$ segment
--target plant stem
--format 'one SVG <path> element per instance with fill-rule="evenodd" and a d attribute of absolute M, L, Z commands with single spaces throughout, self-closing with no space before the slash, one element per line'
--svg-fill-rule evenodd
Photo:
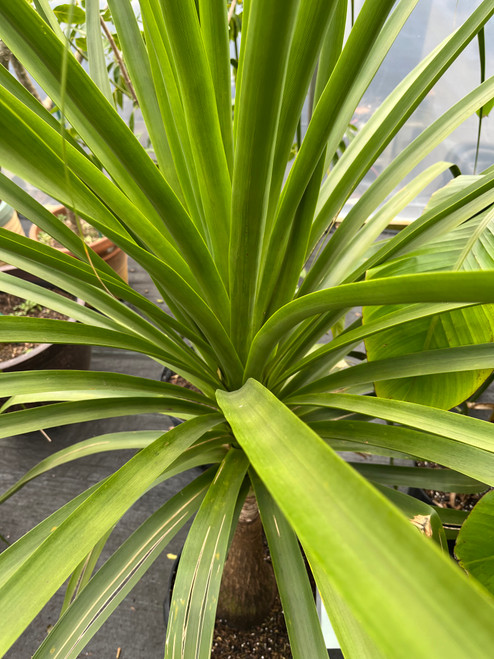
<path fill-rule="evenodd" d="M 100 16 L 100 22 L 103 29 L 113 51 L 116 59 L 120 67 L 123 76 L 131 94 L 135 103 L 139 106 L 139 103 L 136 94 L 125 65 L 121 55 L 111 34 L 103 18 Z"/>

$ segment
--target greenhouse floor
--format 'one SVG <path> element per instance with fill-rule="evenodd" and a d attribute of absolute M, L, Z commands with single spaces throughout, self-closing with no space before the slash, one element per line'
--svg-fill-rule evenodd
<path fill-rule="evenodd" d="M 169 545 L 80 656 L 101 659 L 157 659 L 162 657 L 164 644 L 163 599 L 167 587 L 172 561 L 169 557 L 178 552 L 187 533 L 183 529 Z M 0 533 L 11 543 L 75 496 L 114 471 L 133 455 L 133 451 L 103 453 L 63 465 L 31 482 L 0 506 Z M 167 429 L 171 424 L 169 418 L 155 413 L 138 417 L 123 417 L 73 425 L 47 430 L 51 443 L 39 431 L 2 441 L 0 464 L 0 487 L 3 492 L 16 482 L 27 470 L 52 453 L 87 438 L 106 433 L 126 430 Z M 100 563 L 111 555 L 126 538 L 154 511 L 198 474 L 199 470 L 191 470 L 157 486 L 138 501 L 128 512 L 114 530 L 100 559 Z M 162 367 L 141 355 L 104 348 L 92 348 L 91 370 L 106 370 L 159 379 Z M 58 617 L 64 594 L 63 587 L 38 616 L 6 655 L 7 659 L 26 659 L 32 655 Z M 156 301 L 159 295 L 147 277 L 135 264 L 129 262 L 129 278 L 133 287 Z M 6 546 L 0 540 L 1 550 Z"/>

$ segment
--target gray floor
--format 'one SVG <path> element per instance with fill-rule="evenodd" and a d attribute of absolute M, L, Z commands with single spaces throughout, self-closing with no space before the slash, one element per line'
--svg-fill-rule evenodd
<path fill-rule="evenodd" d="M 162 605 L 172 562 L 166 555 L 176 553 L 183 543 L 186 534 L 183 530 L 171 543 L 80 656 L 101 659 L 114 659 L 120 650 L 119 659 L 158 659 L 163 657 L 164 631 Z M 85 458 L 63 466 L 31 482 L 0 507 L 0 533 L 12 543 L 36 524 L 88 487 L 114 471 L 131 456 L 133 452 L 113 452 Z M 13 484 L 30 468 L 55 451 L 87 438 L 108 432 L 136 429 L 162 429 L 170 426 L 170 418 L 155 414 L 145 416 L 110 419 L 63 427 L 48 431 L 52 442 L 48 442 L 39 432 L 2 441 L 0 459 L 0 490 L 4 491 Z M 102 556 L 105 560 L 141 522 L 200 472 L 192 470 L 156 487 L 137 502 L 116 527 Z M 93 348 L 91 370 L 106 370 L 159 378 L 162 367 L 141 355 L 103 348 Z M 63 599 L 62 588 L 5 656 L 11 659 L 27 659 L 32 655 L 44 637 L 48 628 L 56 622 Z M 158 300 L 158 295 L 142 271 L 131 264 L 130 281 L 134 288 Z"/>

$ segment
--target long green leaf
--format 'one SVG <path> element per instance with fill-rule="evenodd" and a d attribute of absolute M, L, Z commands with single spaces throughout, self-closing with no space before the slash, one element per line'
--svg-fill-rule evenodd
<path fill-rule="evenodd" d="M 144 448 L 163 435 L 162 430 L 154 431 L 130 431 L 106 434 L 76 443 L 70 447 L 57 451 L 37 464 L 0 496 L 0 503 L 6 500 L 34 478 L 62 464 L 90 455 L 97 454 L 101 452 Z M 163 476 L 168 478 L 189 468 L 220 461 L 224 457 L 225 449 L 221 447 L 225 440 L 224 436 L 200 440 L 190 448 L 167 469 L 158 481 L 164 480 Z"/>
<path fill-rule="evenodd" d="M 309 656 L 314 659 L 321 659 L 328 656 L 322 635 L 320 623 L 317 616 L 314 597 L 304 561 L 297 538 L 284 516 L 260 480 L 255 476 L 253 482 L 264 528 L 267 538 L 281 600 L 292 652 L 294 659 L 302 659 Z"/>
<path fill-rule="evenodd" d="M 137 181 L 145 176 L 150 176 L 147 187 L 151 180 L 162 189 L 164 180 L 155 169 L 152 162 L 128 128 L 73 57 L 69 54 L 67 58 L 68 71 L 64 105 L 67 118 L 110 173 L 133 195 L 135 201 L 142 204 L 155 218 L 155 211 L 149 201 L 140 189 Z M 0 7 L 2 37 L 13 52 L 18 52 L 19 58 L 59 107 L 61 103 L 60 74 L 65 46 L 44 27 L 44 22 L 27 3 L 21 3 L 13 13 L 11 4 L 3 1 Z M 127 166 L 131 167 L 132 174 L 125 170 Z M 111 147 L 108 142 L 111 135 Z"/>
<path fill-rule="evenodd" d="M 94 189 L 95 193 L 109 203 L 126 223 L 134 227 L 138 217 L 139 237 L 155 255 L 167 254 L 173 269 L 195 288 L 201 288 L 209 299 L 210 305 L 227 323 L 228 319 L 226 293 L 205 244 L 190 220 L 184 218 L 185 210 L 169 209 L 163 214 L 168 229 L 160 219 L 155 226 L 150 220 L 150 216 L 137 209 L 116 186 L 85 157 L 78 150 L 63 144 L 61 136 L 11 96 L 0 103 L 0 110 L 7 129 L 1 133 L 0 144 L 4 142 L 5 152 L 4 162 L 10 169 L 70 206 L 75 205 L 79 213 L 130 254 L 135 251 L 134 244 L 125 228 L 78 178 L 80 176 Z M 45 163 L 42 171 L 33 165 L 33 153 Z M 66 162 L 58 155 L 60 151 L 64 152 L 73 172 L 67 173 Z M 31 126 L 30 131 L 22 124 L 21 139 L 19 122 L 21 118 Z M 194 264 L 197 279 L 190 277 L 190 264 Z M 177 245 L 187 257 L 189 264 L 178 254 Z M 176 242 L 176 246 L 167 238 L 171 234 Z M 217 288 L 215 296 L 210 294 L 213 288 Z M 71 184 L 67 188 L 66 173 Z M 209 270 L 208 277 L 203 276 Z"/>
<path fill-rule="evenodd" d="M 90 74 L 93 80 L 109 102 L 113 105 L 113 99 L 106 66 L 105 55 L 103 45 L 100 21 L 100 6 L 98 0 L 88 0 L 86 4 L 87 40 L 88 61 Z"/>
<path fill-rule="evenodd" d="M 83 345 L 97 345 L 106 346 L 129 350 L 134 350 L 160 360 L 168 361 L 166 352 L 137 336 L 131 336 L 126 333 L 103 328 L 73 323 L 69 321 L 15 316 L 3 316 L 0 321 L 0 343 L 18 342 L 49 343 Z"/>
<path fill-rule="evenodd" d="M 223 307 L 224 322 L 228 322 L 226 292 L 205 244 L 181 204 L 147 154 L 122 120 L 102 95 L 73 57 L 69 55 L 67 82 L 65 92 L 65 108 L 67 117 L 91 149 L 146 217 L 158 228 L 165 224 L 184 253 L 189 254 L 189 261 L 199 278 L 209 291 L 216 289 L 216 294 L 211 297 L 211 305 Z M 43 22 L 26 2 L 12 14 L 7 3 L 0 3 L 0 34 L 13 51 L 22 50 L 19 54 L 25 62 L 26 66 L 47 90 L 56 102 L 60 102 L 59 68 L 64 57 L 63 46 L 53 35 L 41 29 Z M 204 278 L 205 271 L 209 271 L 208 277 Z"/>
<path fill-rule="evenodd" d="M 488 658 L 493 640 L 489 622 L 493 602 L 429 542 L 380 494 L 361 478 L 275 397 L 255 381 L 251 380 L 238 392 L 217 392 L 218 400 L 239 442 L 304 545 L 310 548 L 311 555 L 343 598 L 366 632 L 385 656 L 396 657 L 396 647 L 404 647 L 415 657 L 433 657 L 437 649 L 454 657 L 475 656 Z M 468 630 L 456 624 L 456 614 L 468 621 Z M 406 618 L 400 614 L 403 608 L 408 612 Z"/>
<path fill-rule="evenodd" d="M 494 459 L 491 448 L 482 444 L 482 439 L 478 440 L 468 441 L 469 434 L 467 430 L 453 438 L 453 443 L 449 433 L 445 431 L 441 434 L 434 434 L 433 431 L 425 432 L 409 428 L 385 424 L 371 423 L 367 420 L 346 420 L 342 419 L 335 421 L 307 421 L 312 428 L 338 450 L 359 451 L 389 449 L 420 459 L 436 462 L 492 486 L 493 478 Z M 342 410 L 339 416 L 344 417 L 346 412 Z M 418 427 L 418 419 L 414 427 Z M 360 441 L 360 446 L 354 443 Z"/>
<path fill-rule="evenodd" d="M 0 397 L 11 396 L 26 396 L 33 400 L 53 400 L 52 395 L 61 399 L 89 399 L 101 397 L 141 396 L 175 398 L 190 401 L 204 405 L 215 406 L 214 402 L 197 392 L 176 385 L 121 373 L 89 371 L 43 370 L 2 373 L 0 380 Z"/>
<path fill-rule="evenodd" d="M 494 171 L 475 179 L 469 186 L 461 188 L 453 194 L 444 195 L 438 203 L 432 205 L 417 219 L 384 244 L 360 266 L 354 272 L 351 278 L 357 278 L 363 275 L 364 273 L 394 256 L 399 256 L 417 249 L 438 238 L 492 206 L 494 202 Z"/>
<path fill-rule="evenodd" d="M 309 3 L 301 3 L 297 15 L 287 68 L 287 75 L 286 82 L 283 92 L 283 98 L 276 141 L 273 170 L 273 178 L 271 186 L 268 216 L 268 222 L 272 222 L 278 201 L 284 175 L 297 125 L 301 115 L 308 88 L 324 38 L 337 10 L 338 0 L 317 0 Z M 267 233 L 269 236 L 269 225 Z"/>
<path fill-rule="evenodd" d="M 284 393 L 295 391 L 306 382 L 326 373 L 332 368 L 365 338 L 388 328 L 420 318 L 442 313 L 452 309 L 461 308 L 461 304 L 415 304 L 391 313 L 379 321 L 370 322 L 363 326 L 360 319 L 354 324 L 348 327 L 337 337 L 330 342 L 320 346 L 301 359 L 293 359 L 290 365 L 291 352 L 295 349 L 287 349 L 274 368 L 270 377 L 273 381 L 277 375 L 286 378 L 298 371 L 302 371 L 287 383 L 283 389 Z"/>
<path fill-rule="evenodd" d="M 323 153 L 333 154 L 340 142 L 357 105 L 417 0 L 404 0 L 383 28 L 384 23 L 396 0 L 382 1 L 372 1 L 364 5 L 340 57 L 316 107 L 300 150 L 292 168 L 280 199 L 268 253 L 270 267 L 266 271 L 267 281 L 263 282 L 264 295 L 270 295 L 281 267 L 281 259 L 287 239 L 287 231 L 294 219 L 294 209 L 298 208 L 308 184 Z"/>
<path fill-rule="evenodd" d="M 60 39 L 64 40 L 65 37 L 54 12 L 49 3 L 49 0 L 34 0 L 34 4 L 39 13 L 44 19 L 49 26 L 50 26 Z"/>
<path fill-rule="evenodd" d="M 106 451 L 116 450 L 139 449 L 143 448 L 157 439 L 163 434 L 161 429 L 154 431 L 139 431 L 120 433 L 114 433 L 88 439 L 56 452 L 43 460 L 36 465 L 0 496 L 0 503 L 2 503 L 34 478 L 60 465 L 76 459 Z"/>
<path fill-rule="evenodd" d="M 20 297 L 42 306 L 45 306 L 61 314 L 92 326 L 104 328 L 116 331 L 121 331 L 124 329 L 116 323 L 75 300 L 62 295 L 56 291 L 45 288 L 45 287 L 13 275 L 0 271 L 0 291 Z"/>
<path fill-rule="evenodd" d="M 378 360 L 382 357 L 399 359 L 403 354 L 469 344 L 484 343 L 494 338 L 493 307 L 489 305 L 458 310 L 409 324 L 395 331 L 392 337 L 387 331 L 366 341 L 367 356 L 369 361 Z M 494 213 L 491 209 L 470 220 L 445 236 L 430 242 L 430 248 L 415 250 L 391 261 L 387 265 L 372 272 L 368 276 L 376 276 L 420 271 L 493 269 L 494 253 L 491 246 Z M 451 368 L 451 375 L 435 375 L 424 378 L 418 373 L 412 378 L 403 373 L 403 379 L 395 380 L 392 384 L 385 379 L 376 384 L 376 392 L 379 396 L 425 403 L 437 407 L 449 409 L 460 403 L 474 393 L 490 373 L 488 359 L 483 365 L 480 360 L 474 370 L 468 373 L 457 373 Z M 363 316 L 364 323 L 386 314 L 387 308 L 365 308 Z"/>
<path fill-rule="evenodd" d="M 41 429 L 54 427 L 91 420 L 124 416 L 141 413 L 148 413 L 169 414 L 183 418 L 189 418 L 198 415 L 202 417 L 201 411 L 207 414 L 210 410 L 189 402 L 163 398 L 132 397 L 113 398 L 109 397 L 86 401 L 77 401 L 57 403 L 40 407 L 5 413 L 0 415 L 0 438 L 8 437 Z"/>
<path fill-rule="evenodd" d="M 21 236 L 13 236 L 11 232 L 0 228 L 1 243 L 0 254 L 11 263 L 79 297 L 83 296 L 85 301 L 98 310 L 114 318 L 125 318 L 123 325 L 126 329 L 136 327 L 136 322 L 142 327 L 143 320 L 132 313 L 128 307 L 123 307 L 116 299 L 126 300 L 148 317 L 170 338 L 183 348 L 183 341 L 177 338 L 177 334 L 186 336 L 207 353 L 207 344 L 198 337 L 191 329 L 178 322 L 167 314 L 162 309 L 115 277 L 113 271 L 110 278 L 106 275 L 106 270 L 95 273 L 92 268 L 47 246 L 40 244 L 34 244 Z M 154 341 L 161 341 L 162 334 L 153 329 Z M 155 266 L 151 271 L 157 269 L 157 262 L 150 257 Z M 102 283 L 106 290 L 101 290 Z M 147 325 L 147 331 L 151 326 Z"/>
<path fill-rule="evenodd" d="M 359 364 L 355 366 L 335 372 L 300 389 L 297 393 L 312 393 L 344 389 L 357 384 L 366 384 L 384 380 L 418 376 L 428 376 L 439 373 L 454 373 L 479 369 L 494 369 L 494 347 L 491 343 L 438 350 L 430 350 Z M 437 402 L 436 396 L 434 405 L 430 398 L 421 402 L 436 407 L 441 407 Z M 455 405 L 445 405 L 449 409 Z M 390 398 L 399 398 L 393 394 Z M 447 386 L 446 380 L 443 386 Z"/>
<path fill-rule="evenodd" d="M 180 184 L 192 219 L 205 239 L 207 233 L 204 221 L 204 214 L 198 188 L 197 175 L 185 119 L 183 115 L 181 98 L 172 64 L 170 60 L 171 52 L 159 0 L 141 0 L 140 5 L 144 27 L 145 36 L 154 84 L 164 126 Z"/>
<path fill-rule="evenodd" d="M 82 590 L 90 579 L 95 568 L 100 555 L 104 548 L 108 539 L 114 529 L 112 528 L 107 531 L 74 571 L 72 574 L 66 589 L 64 600 L 60 614 L 62 616 L 71 603 L 77 598 Z"/>
<path fill-rule="evenodd" d="M 86 490 L 63 506 L 29 531 L 13 544 L 0 555 L 0 589 L 15 573 L 21 566 L 64 520 L 102 484 L 97 483 Z"/>
<path fill-rule="evenodd" d="M 201 34 L 199 22 L 194 0 L 172 0 L 167 3 L 164 18 L 180 89 L 183 107 L 183 112 L 185 117 L 198 178 L 198 185 L 203 203 L 205 218 L 216 264 L 224 282 L 228 286 L 228 242 L 230 230 L 231 198 L 231 184 L 227 160 L 223 143 L 212 75 Z M 196 103 L 199 96 L 201 103 Z"/>
<path fill-rule="evenodd" d="M 473 38 L 494 12 L 489 0 L 484 0 L 456 31 L 442 43 L 411 72 L 395 89 L 359 132 L 339 161 L 321 191 L 320 210 L 314 224 L 308 251 L 313 249 L 328 224 L 340 210 L 348 197 L 382 151 L 432 87 Z"/>
<path fill-rule="evenodd" d="M 351 463 L 354 469 L 369 480 L 374 481 L 383 485 L 409 487 L 461 493 L 483 492 L 487 489 L 487 485 L 460 473 L 449 470 L 400 466 L 359 463 Z"/>
<path fill-rule="evenodd" d="M 409 183 L 402 188 L 384 204 L 370 217 L 366 221 L 352 240 L 348 239 L 346 243 L 347 247 L 345 251 L 342 251 L 337 259 L 333 258 L 329 274 L 323 287 L 328 287 L 330 280 L 339 282 L 350 280 L 356 264 L 364 259 L 374 242 L 388 226 L 393 219 L 399 217 L 399 213 L 405 209 L 415 197 L 427 187 L 437 177 L 445 172 L 453 163 L 440 162 L 432 165 L 418 175 Z M 351 253 L 352 258 L 348 259 Z"/>
<path fill-rule="evenodd" d="M 210 68 L 216 100 L 218 115 L 227 163 L 231 174 L 233 166 L 233 137 L 232 114 L 232 92 L 230 58 L 230 49 L 226 6 L 224 0 L 199 0 L 199 9 L 201 32 Z"/>
<path fill-rule="evenodd" d="M 403 276 L 343 285 L 304 296 L 288 304 L 273 315 L 260 330 L 253 341 L 246 367 L 246 376 L 250 376 L 263 368 L 269 355 L 281 337 L 289 330 L 306 318 L 335 309 L 345 309 L 353 306 L 383 304 L 428 302 L 466 302 L 485 303 L 494 301 L 494 272 L 452 272 Z"/>
<path fill-rule="evenodd" d="M 413 168 L 419 163 L 469 116 L 489 98 L 494 94 L 494 76 L 457 103 L 428 127 L 399 154 L 378 178 L 365 192 L 348 214 L 338 231 L 338 235 L 330 241 L 306 278 L 300 292 L 303 294 L 318 288 L 322 280 L 326 286 L 338 284 L 340 271 L 337 267 L 335 274 L 328 272 L 329 264 L 338 260 L 348 247 L 349 238 L 352 238 L 368 217 Z"/>
<path fill-rule="evenodd" d="M 179 363 L 184 364 L 189 364 L 191 371 L 196 373 L 197 377 L 201 378 L 201 370 L 197 368 L 198 358 L 180 342 L 171 340 L 134 312 L 113 299 L 110 295 L 105 294 L 88 297 L 96 297 L 100 311 L 108 311 L 113 318 L 108 318 L 101 313 L 97 313 L 91 309 L 54 291 L 47 290 L 44 286 L 38 285 L 14 276 L 0 272 L 0 290 L 49 308 L 88 325 L 134 336 L 138 339 L 149 341 L 151 355 L 155 349 L 150 346 L 159 347 Z M 81 286 L 79 281 L 74 288 L 87 295 L 87 286 Z M 2 326 L 6 327 L 8 321 L 2 320 Z M 67 288 L 67 282 L 64 278 L 63 285 Z"/>
<path fill-rule="evenodd" d="M 156 157 L 159 166 L 165 178 L 174 191 L 177 197 L 181 198 L 181 192 L 166 136 L 163 130 L 163 124 L 160 110 L 152 78 L 150 64 L 131 2 L 120 2 L 109 1 L 112 18 L 119 36 L 119 42 L 123 50 L 125 61 L 149 135 Z M 106 79 L 108 76 L 105 69 Z"/>
<path fill-rule="evenodd" d="M 313 106 L 317 105 L 323 91 L 333 71 L 339 57 L 340 57 L 344 42 L 348 4 L 348 0 L 337 0 L 334 13 L 331 18 L 331 21 L 325 36 L 324 43 L 321 49 L 318 62 L 316 79 L 314 89 L 314 97 Z"/>
<path fill-rule="evenodd" d="M 10 179 L 0 172 L 0 194 L 3 200 L 15 208 L 43 230 L 53 237 L 81 259 L 86 260 L 86 250 L 83 246 L 81 239 L 62 222 L 58 220 L 49 210 L 40 204 L 24 190 L 13 183 Z M 93 265 L 109 275 L 114 276 L 115 272 L 95 253 L 91 253 L 91 258 Z"/>
<path fill-rule="evenodd" d="M 34 656 L 38 659 L 46 656 L 67 659 L 76 657 L 157 558 L 169 542 L 197 509 L 213 474 L 204 474 L 173 497 L 151 516 L 132 534 L 94 576 L 86 587 L 53 628 Z"/>
<path fill-rule="evenodd" d="M 174 587 L 167 630 L 165 653 L 165 659 L 174 659 L 178 657 L 205 656 L 210 652 L 214 628 L 217 601 L 219 593 L 222 570 L 226 557 L 232 522 L 238 494 L 249 463 L 242 451 L 231 449 L 220 466 L 191 528 L 182 553 Z M 210 533 L 214 527 L 216 533 Z M 192 571 L 194 578 L 190 578 Z"/>
<path fill-rule="evenodd" d="M 191 316 L 195 319 L 215 350 L 215 357 L 220 360 L 221 367 L 227 377 L 234 381 L 239 380 L 242 366 L 224 329 L 199 295 L 180 277 L 162 261 L 146 253 L 144 260 L 149 274 L 159 281 L 165 276 L 169 283 L 174 299 L 181 300 L 187 307 Z M 32 242 L 19 236 L 15 236 L 8 230 L 0 229 L 2 240 L 0 246 L 0 258 L 4 257 L 17 266 L 34 272 L 43 278 L 64 287 L 64 275 L 69 273 L 71 278 L 79 276 L 98 285 L 98 280 L 90 268 L 51 248 L 38 244 L 34 248 Z M 117 294 L 121 293 L 124 298 L 130 297 L 130 301 L 136 301 L 139 308 L 143 305 L 148 315 L 167 328 L 172 328 L 194 341 L 198 339 L 195 329 L 178 322 L 160 310 L 156 312 L 157 307 L 141 296 L 134 294 L 129 287 L 118 288 L 112 281 L 105 280 L 105 285 Z M 209 347 L 199 338 L 198 348 L 207 352 Z M 85 298 L 89 301 L 89 289 L 85 288 Z M 75 290 L 76 281 L 71 281 L 71 289 Z"/>
<path fill-rule="evenodd" d="M 191 420 L 170 431 L 141 451 L 100 486 L 70 515 L 52 533 L 0 589 L 0 652 L 5 652 L 66 578 L 108 529 L 116 522 L 168 465 L 203 434 L 221 420 L 220 415 L 210 415 Z M 44 569 L 48 561 L 51 577 L 47 582 Z"/>
<path fill-rule="evenodd" d="M 241 95 L 242 102 L 236 113 L 236 147 L 232 186 L 232 215 L 235 219 L 232 225 L 230 248 L 231 295 L 232 301 L 231 311 L 232 337 L 241 357 L 245 357 L 252 333 L 253 308 L 259 271 L 263 229 L 267 212 L 271 174 L 283 89 L 287 67 L 287 58 L 299 0 L 276 0 L 265 5 L 254 1 L 249 11 L 249 28 L 245 36 L 245 59 L 243 63 Z"/>

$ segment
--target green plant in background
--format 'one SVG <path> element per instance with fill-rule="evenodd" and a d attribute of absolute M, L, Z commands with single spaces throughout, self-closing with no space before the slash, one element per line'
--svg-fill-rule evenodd
<path fill-rule="evenodd" d="M 25 300 L 18 304 L 13 311 L 13 315 L 22 316 L 26 316 L 30 312 L 34 310 L 41 308 L 37 303 L 29 301 L 30 300 Z"/>
<path fill-rule="evenodd" d="M 367 0 L 344 41 L 347 0 L 245 2 L 233 123 L 227 7 L 223 0 L 140 0 L 143 36 L 129 0 L 110 0 L 109 8 L 156 157 L 157 167 L 107 99 L 107 71 L 99 24 L 99 2 L 86 0 L 87 34 L 92 80 L 70 53 L 47 2 L 0 0 L 0 38 L 44 89 L 85 144 L 84 150 L 67 138 L 59 122 L 0 66 L 0 164 L 60 201 L 113 240 L 147 270 L 172 311 L 173 318 L 125 284 L 94 254 L 89 265 L 82 241 L 6 177 L 0 175 L 0 196 L 83 259 L 79 261 L 1 229 L 0 257 L 88 301 L 88 308 L 0 272 L 1 289 L 67 314 L 79 323 L 34 318 L 0 317 L 0 340 L 86 343 L 136 351 L 172 368 L 194 383 L 200 392 L 116 373 L 34 372 L 1 374 L 0 395 L 17 404 L 51 401 L 48 405 L 0 415 L 1 437 L 78 421 L 152 412 L 175 415 L 185 422 L 169 432 L 117 433 L 78 444 L 78 457 L 103 450 L 138 449 L 138 453 L 113 475 L 82 493 L 3 552 L 0 558 L 0 648 L 3 653 L 71 574 L 64 613 L 34 656 L 75 658 L 179 528 L 196 512 L 180 562 L 167 632 L 165 657 L 208 657 L 224 561 L 241 507 L 255 495 L 270 549 L 294 657 L 326 657 L 301 547 L 347 657 L 491 657 L 494 638 L 490 572 L 476 569 L 469 578 L 443 551 L 448 513 L 416 501 L 388 486 L 409 484 L 477 492 L 494 485 L 494 441 L 490 424 L 446 411 L 472 394 L 494 367 L 492 308 L 494 301 L 493 242 L 494 167 L 473 178 L 458 178 L 440 193 L 409 228 L 383 242 L 375 242 L 389 222 L 452 163 L 440 162 L 425 169 L 395 194 L 392 190 L 458 125 L 494 97 L 494 80 L 489 78 L 430 125 L 395 158 L 343 218 L 340 210 L 382 151 L 443 74 L 494 13 L 491 0 L 482 1 L 463 24 L 400 82 L 324 176 L 363 94 L 417 1 Z M 88 581 L 83 566 L 93 564 L 116 521 L 150 488 L 179 471 L 204 463 L 216 465 L 155 512 Z M 344 462 L 340 450 L 432 460 L 450 468 L 446 471 Z M 317 64 L 313 116 L 285 184 L 284 175 L 296 127 Z M 42 472 L 73 458 L 73 446 L 36 465 L 3 499 Z M 476 564 L 478 525 L 475 515 L 462 532 L 468 566 Z M 365 312 L 341 332 L 341 320 L 354 306 Z M 355 365 L 351 358 L 364 340 L 368 358 Z M 316 344 L 331 327 L 339 327 L 328 344 Z M 342 221 L 329 240 L 320 241 L 337 218 Z"/>
<path fill-rule="evenodd" d="M 120 112 L 125 111 L 128 116 L 128 123 L 130 128 L 134 133 L 135 127 L 135 113 L 139 103 L 122 56 L 118 36 L 111 23 L 111 14 L 108 8 L 100 8 L 98 13 L 90 9 L 91 29 L 95 34 L 98 29 L 98 21 L 101 34 L 101 44 L 91 37 L 88 44 L 87 31 L 88 26 L 85 0 L 75 0 L 71 3 L 64 3 L 54 6 L 52 15 L 48 6 L 44 8 L 44 3 L 37 3 L 40 11 L 49 20 L 51 16 L 52 28 L 55 24 L 53 15 L 58 22 L 66 38 L 75 57 L 82 63 L 86 63 L 90 60 L 93 67 L 92 75 L 95 75 L 94 69 L 95 61 L 99 61 L 101 68 L 100 75 L 104 75 L 104 65 L 109 79 L 104 84 L 105 94 Z M 77 133 L 69 124 L 65 130 L 76 140 L 80 139 Z M 60 109 L 53 105 L 50 111 L 59 113 Z M 94 48 L 99 53 L 96 57 Z M 87 52 L 90 47 L 92 52 Z"/>

